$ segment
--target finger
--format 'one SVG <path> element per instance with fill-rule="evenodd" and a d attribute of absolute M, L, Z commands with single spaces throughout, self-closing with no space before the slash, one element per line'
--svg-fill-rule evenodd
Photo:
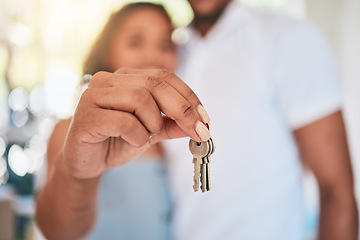
<path fill-rule="evenodd" d="M 159 108 L 157 104 L 148 90 L 144 88 L 139 87 L 127 86 L 122 86 L 120 87 L 90 88 L 87 89 L 83 94 L 82 98 L 94 104 L 98 107 L 106 109 L 111 109 L 115 110 L 124 111 L 135 115 L 150 133 L 153 134 L 159 132 L 162 128 L 163 120 Z"/>
<path fill-rule="evenodd" d="M 171 139 L 187 137 L 187 134 L 177 125 L 175 121 L 165 116 L 164 115 L 163 127 L 160 132 L 150 138 L 150 144 L 154 144 L 160 142 L 164 140 Z"/>
<path fill-rule="evenodd" d="M 72 127 L 77 134 L 76 134 L 81 142 L 88 143 L 96 143 L 101 142 L 111 137 L 120 137 L 132 146 L 139 147 L 144 146 L 149 140 L 150 135 L 147 130 L 135 116 L 129 113 L 113 110 L 97 108 L 93 108 L 89 111 L 80 111 L 74 115 L 73 123 Z M 86 131 L 79 132 L 79 128 Z M 91 118 L 88 116 L 91 115 Z"/>
<path fill-rule="evenodd" d="M 199 114 L 194 106 L 190 102 L 168 83 L 159 78 L 147 75 L 119 74 L 112 74 L 102 72 L 104 73 L 97 73 L 97 77 L 90 80 L 91 86 L 133 86 L 142 87 L 148 89 L 158 105 L 161 111 L 176 122 L 180 128 L 196 141 L 207 141 L 210 137 L 209 131 L 201 121 Z"/>
<path fill-rule="evenodd" d="M 155 100 L 161 111 L 167 116 L 176 122 L 181 129 L 189 135 L 192 139 L 199 141 L 207 141 L 210 137 L 210 135 L 204 124 L 201 121 L 201 119 L 195 107 L 175 89 L 169 84 L 167 82 L 155 77 L 143 75 L 127 75 L 127 78 L 122 79 L 126 84 L 130 84 L 134 86 L 139 86 L 144 87 L 148 89 Z"/>
<path fill-rule="evenodd" d="M 168 70 L 160 69 L 141 69 L 121 68 L 116 71 L 115 74 L 121 75 L 121 79 L 119 78 L 113 78 L 112 74 L 107 72 L 100 72 L 94 75 L 91 82 L 89 86 L 116 86 L 120 84 L 125 84 L 122 81 L 126 80 L 125 76 L 132 78 L 132 75 L 145 75 L 160 79 L 160 80 L 165 81 L 169 84 L 181 94 L 197 111 L 201 119 L 205 123 L 209 123 L 210 119 L 208 114 L 197 96 L 188 85 L 184 82 L 172 72 Z"/>
<path fill-rule="evenodd" d="M 189 101 L 191 105 L 195 107 L 204 123 L 209 123 L 210 119 L 201 102 L 197 96 L 190 87 L 175 74 L 172 71 L 164 69 L 138 69 L 124 68 L 116 70 L 115 74 L 128 74 L 143 75 L 147 75 L 155 77 L 167 82 L 169 84 L 180 93 L 183 97 Z"/>

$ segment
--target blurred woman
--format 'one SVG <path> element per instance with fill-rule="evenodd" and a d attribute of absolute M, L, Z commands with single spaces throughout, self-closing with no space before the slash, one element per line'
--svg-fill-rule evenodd
<path fill-rule="evenodd" d="M 132 162 L 120 167 L 108 168 L 102 175 L 99 190 L 97 217 L 93 229 L 86 229 L 87 235 L 86 239 L 170 239 L 171 202 L 169 197 L 162 148 L 160 144 L 154 144 Z M 133 3 L 125 6 L 110 17 L 102 32 L 95 43 L 84 65 L 84 74 L 94 74 L 100 71 L 114 72 L 120 68 L 153 68 L 174 70 L 177 63 L 177 56 L 175 47 L 171 40 L 173 25 L 168 15 L 162 6 L 149 3 Z M 54 162 L 63 148 L 67 132 L 71 123 L 71 119 L 60 121 L 55 128 L 49 141 L 47 157 L 48 161 L 48 177 L 54 172 Z M 48 213 L 41 210 L 52 206 L 47 194 L 40 192 L 38 202 L 37 220 L 46 237 L 53 239 L 60 237 L 61 226 L 56 234 L 47 224 Z M 45 185 L 44 192 L 50 187 Z M 82 228 L 80 224 L 73 228 Z M 135 99 L 129 99 L 129 101 L 137 101 Z"/>

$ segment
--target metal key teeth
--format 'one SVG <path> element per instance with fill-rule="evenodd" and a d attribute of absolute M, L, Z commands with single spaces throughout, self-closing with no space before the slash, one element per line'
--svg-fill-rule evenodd
<path fill-rule="evenodd" d="M 196 163 L 196 158 L 193 158 L 194 168 L 194 175 L 193 179 L 194 183 L 193 188 L 196 193 L 199 189 L 199 174 L 200 170 L 199 167 L 201 166 Z"/>
<path fill-rule="evenodd" d="M 204 164 L 202 164 L 201 167 L 201 173 L 200 177 L 201 181 L 201 188 L 202 192 L 205 192 L 206 190 L 206 181 L 205 183 L 206 179 L 206 173 L 204 171 Z"/>

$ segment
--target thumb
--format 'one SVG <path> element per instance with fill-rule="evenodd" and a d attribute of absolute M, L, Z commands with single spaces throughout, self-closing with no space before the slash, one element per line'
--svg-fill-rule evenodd
<path fill-rule="evenodd" d="M 163 120 L 164 122 L 163 127 L 157 134 L 152 136 L 149 141 L 151 145 L 167 139 L 171 139 L 187 137 L 188 135 L 179 127 L 175 121 L 165 116 L 163 116 Z"/>

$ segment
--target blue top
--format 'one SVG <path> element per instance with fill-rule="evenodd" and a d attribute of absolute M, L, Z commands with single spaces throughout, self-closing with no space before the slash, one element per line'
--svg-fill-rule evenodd
<path fill-rule="evenodd" d="M 96 222 L 94 228 L 85 239 L 90 240 L 95 240 L 104 239 L 108 240 L 117 239 L 142 240 L 146 239 L 167 240 L 172 239 L 171 234 L 171 215 L 172 207 L 169 195 L 168 180 L 164 163 L 160 159 L 143 159 L 142 157 L 141 161 L 133 161 L 123 166 L 107 169 L 103 176 L 100 185 L 98 204 L 98 213 Z"/>

